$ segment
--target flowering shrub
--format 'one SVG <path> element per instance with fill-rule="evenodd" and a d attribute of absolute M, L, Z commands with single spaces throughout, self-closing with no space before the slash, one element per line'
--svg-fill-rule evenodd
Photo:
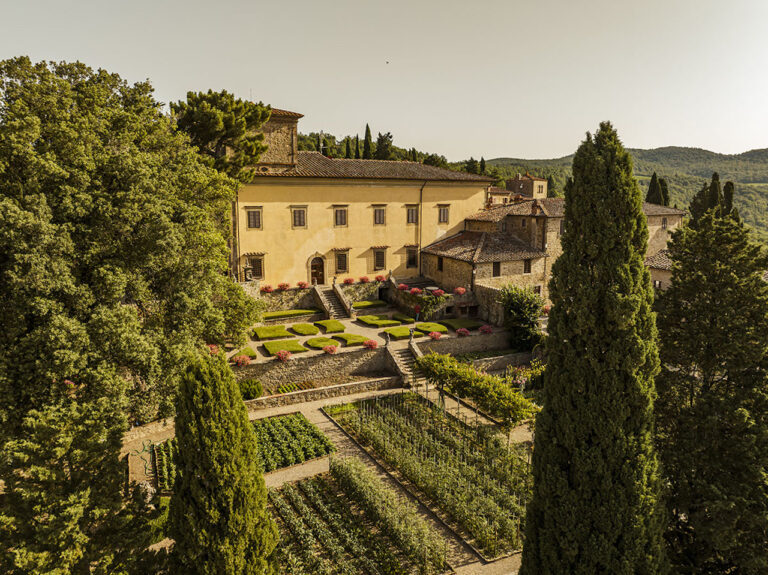
<path fill-rule="evenodd" d="M 279 350 L 275 355 L 275 356 L 279 361 L 284 362 L 288 361 L 291 357 L 292 356 L 291 352 L 290 352 L 286 350 Z"/>
<path fill-rule="evenodd" d="M 278 284 L 278 289 L 282 291 L 283 291 L 287 290 L 290 286 L 290 284 L 286 282 L 281 282 L 283 283 Z"/>
<path fill-rule="evenodd" d="M 219 351 L 219 346 L 215 344 L 207 344 L 207 346 L 209 350 L 210 355 L 217 355 Z"/>
<path fill-rule="evenodd" d="M 269 293 L 273 292 L 273 289 L 271 285 L 267 284 L 266 284 L 262 286 L 261 285 L 260 291 L 263 293 Z"/>
<path fill-rule="evenodd" d="M 456 332 L 459 337 L 465 337 L 470 335 L 469 329 L 465 328 L 459 328 Z"/>
<path fill-rule="evenodd" d="M 427 335 L 433 340 L 439 340 L 441 337 L 441 333 L 437 332 L 431 332 Z"/>
<path fill-rule="evenodd" d="M 63 381 L 64 385 L 68 388 L 72 388 L 75 387 L 75 383 L 72 380 L 66 379 Z"/>
<path fill-rule="evenodd" d="M 543 311 L 544 315 L 549 315 L 549 314 L 551 310 L 551 306 L 547 305 L 542 308 L 542 313 Z"/>
<path fill-rule="evenodd" d="M 412 288 L 411 288 L 409 293 L 412 295 L 420 295 L 422 292 L 422 290 L 416 287 Z"/>
<path fill-rule="evenodd" d="M 297 284 L 298 288 L 302 289 L 306 289 L 307 288 L 309 284 L 307 282 L 303 281 L 299 281 Z"/>
<path fill-rule="evenodd" d="M 406 284 L 402 283 L 400 283 L 397 288 L 400 291 L 407 291 L 409 288 Z"/>
<path fill-rule="evenodd" d="M 466 292 L 466 288 L 459 286 L 455 288 L 454 287 L 453 293 L 456 295 L 464 295 Z"/>
<path fill-rule="evenodd" d="M 384 275 L 377 275 L 375 278 L 376 281 L 379 282 L 384 282 L 386 279 Z"/>
<path fill-rule="evenodd" d="M 251 358 L 246 355 L 239 355 L 234 357 L 230 360 L 238 367 L 248 366 L 251 362 Z"/>
<path fill-rule="evenodd" d="M 484 334 L 488 334 L 492 333 L 492 327 L 489 325 L 484 325 L 479 328 L 480 333 Z"/>
<path fill-rule="evenodd" d="M 445 291 L 441 289 L 437 289 L 432 292 L 433 295 L 439 297 L 444 295 L 445 293 Z"/>
<path fill-rule="evenodd" d="M 361 276 L 359 279 L 360 283 L 364 283 L 363 284 L 371 282 L 368 276 Z"/>
<path fill-rule="evenodd" d="M 325 353 L 331 355 L 335 354 L 337 350 L 337 346 L 329 345 L 322 348 Z"/>
<path fill-rule="evenodd" d="M 370 350 L 374 350 L 378 348 L 378 342 L 370 339 L 363 342 L 363 346 L 368 349 Z"/>
<path fill-rule="evenodd" d="M 419 314 L 421 310 L 421 305 L 417 304 L 415 306 L 414 304 L 413 310 L 415 314 Z"/>
<path fill-rule="evenodd" d="M 354 279 L 352 278 L 345 278 L 342 282 L 346 285 L 350 285 L 354 283 Z"/>

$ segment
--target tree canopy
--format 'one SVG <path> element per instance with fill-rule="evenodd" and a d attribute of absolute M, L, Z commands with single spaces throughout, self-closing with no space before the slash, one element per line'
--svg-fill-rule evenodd
<path fill-rule="evenodd" d="M 374 158 L 380 160 L 390 160 L 392 153 L 392 145 L 393 137 L 391 133 L 387 132 L 385 133 L 378 133 Z"/>

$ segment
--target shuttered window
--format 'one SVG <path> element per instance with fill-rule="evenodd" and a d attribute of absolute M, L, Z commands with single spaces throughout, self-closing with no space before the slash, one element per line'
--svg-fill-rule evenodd
<path fill-rule="evenodd" d="M 347 226 L 347 208 L 343 207 L 338 207 L 334 209 L 334 225 L 337 227 L 343 227 Z"/>
<path fill-rule="evenodd" d="M 438 223 L 449 223 L 449 205 L 439 205 Z"/>
<path fill-rule="evenodd" d="M 336 272 L 339 273 L 348 272 L 348 252 L 336 252 Z"/>
<path fill-rule="evenodd" d="M 525 261 L 524 259 L 524 273 L 527 274 L 531 273 L 531 261 L 530 259 L 526 259 Z"/>
<path fill-rule="evenodd" d="M 439 256 L 438 255 L 437 262 L 437 270 L 442 272 L 443 270 L 443 257 Z"/>
<path fill-rule="evenodd" d="M 262 226 L 262 217 L 261 209 L 252 208 L 254 209 L 247 209 L 247 229 L 260 229 Z"/>
<path fill-rule="evenodd" d="M 374 225 L 385 225 L 386 221 L 386 209 L 383 207 L 375 207 L 374 210 Z"/>
<path fill-rule="evenodd" d="M 375 249 L 374 252 L 374 270 L 381 270 L 385 269 L 386 265 L 386 254 L 385 250 L 381 249 Z"/>
<path fill-rule="evenodd" d="M 407 224 L 418 224 L 418 206 L 407 206 Z"/>
<path fill-rule="evenodd" d="M 293 208 L 293 227 L 297 228 L 301 228 L 306 227 L 306 208 Z"/>

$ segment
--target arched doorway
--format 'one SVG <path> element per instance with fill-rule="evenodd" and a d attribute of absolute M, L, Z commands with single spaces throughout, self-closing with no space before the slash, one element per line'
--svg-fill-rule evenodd
<path fill-rule="evenodd" d="M 311 273 L 311 282 L 314 286 L 314 284 L 321 285 L 325 284 L 324 261 L 323 257 L 314 257 L 311 261 L 310 269 Z"/>

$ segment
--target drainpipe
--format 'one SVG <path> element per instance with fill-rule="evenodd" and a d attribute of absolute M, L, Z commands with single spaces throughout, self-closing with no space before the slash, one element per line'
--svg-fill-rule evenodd
<path fill-rule="evenodd" d="M 427 183 L 425 180 L 420 189 L 419 196 L 419 208 L 418 235 L 419 233 L 418 242 L 419 273 L 420 276 L 423 276 L 423 269 L 421 253 L 422 245 L 422 238 L 423 216 L 423 191 Z"/>
<path fill-rule="evenodd" d="M 233 242 L 234 244 L 232 252 L 233 257 L 235 258 L 233 264 L 233 270 L 236 282 L 240 280 L 239 271 L 240 249 L 239 224 L 237 207 L 239 203 L 239 184 L 236 192 L 236 196 L 232 206 L 233 224 L 234 228 L 233 232 Z"/>

